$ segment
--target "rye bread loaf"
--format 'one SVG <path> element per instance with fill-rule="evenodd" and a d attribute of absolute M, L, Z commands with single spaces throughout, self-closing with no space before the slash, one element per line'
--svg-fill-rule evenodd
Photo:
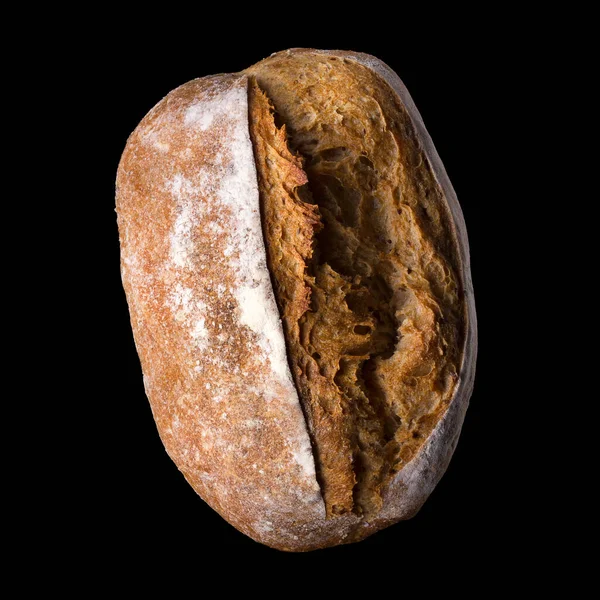
<path fill-rule="evenodd" d="M 128 141 L 117 176 L 117 206 L 122 258 L 122 275 L 147 393 L 161 438 L 173 461 L 200 496 L 232 524 L 255 540 L 279 549 L 301 551 L 355 541 L 417 512 L 447 467 L 459 435 L 473 383 L 476 348 L 476 328 L 466 232 L 460 206 L 417 111 L 399 78 L 379 60 L 363 54 L 299 49 L 278 53 L 241 73 L 196 79 L 173 91 L 145 117 Z"/>

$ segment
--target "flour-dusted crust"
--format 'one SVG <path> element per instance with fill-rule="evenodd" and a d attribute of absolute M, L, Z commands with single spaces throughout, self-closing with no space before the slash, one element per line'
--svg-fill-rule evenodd
<path fill-rule="evenodd" d="M 390 524 L 414 516 L 444 472 L 456 445 L 473 385 L 476 344 L 476 325 L 465 224 L 456 197 L 419 114 L 398 77 L 382 62 L 368 55 L 343 52 L 326 52 L 367 66 L 386 80 L 407 108 L 448 204 L 460 253 L 462 282 L 465 294 L 467 331 L 459 380 L 450 406 L 416 456 L 396 476 L 385 493 L 382 511 L 369 524 L 353 514 L 327 520 L 304 416 L 288 365 L 284 337 L 269 275 L 261 225 L 257 177 L 248 127 L 248 82 L 245 74 L 215 76 L 194 80 L 173 91 L 147 115 L 129 139 L 119 167 L 117 179 L 117 208 L 121 247 L 122 276 L 130 311 L 133 331 L 144 374 L 144 383 L 161 439 L 174 462 L 200 496 L 233 525 L 257 541 L 285 550 L 308 550 L 360 539 Z M 287 51 L 323 53 L 313 49 Z"/>
<path fill-rule="evenodd" d="M 247 77 L 222 75 L 193 81 L 172 92 L 148 114 L 129 139 L 119 167 L 117 182 L 117 209 L 122 252 L 122 277 L 129 304 L 134 335 L 143 370 L 145 387 L 162 441 L 169 454 L 192 486 L 211 506 L 245 533 L 266 543 L 295 547 L 297 537 L 306 537 L 305 529 L 325 516 L 304 418 L 287 364 L 283 335 L 268 273 L 261 229 L 256 173 L 248 129 Z"/>

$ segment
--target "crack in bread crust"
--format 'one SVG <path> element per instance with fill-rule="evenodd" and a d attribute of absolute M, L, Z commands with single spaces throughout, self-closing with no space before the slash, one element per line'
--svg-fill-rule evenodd
<path fill-rule="evenodd" d="M 304 187 L 307 182 L 301 159 L 290 152 L 287 146 L 285 126 L 278 130 L 275 125 L 269 100 L 253 81 L 250 87 L 251 136 L 254 145 L 261 200 L 261 208 L 268 263 L 281 316 L 291 362 L 291 370 L 300 393 L 313 444 L 318 478 L 326 503 L 328 515 L 351 511 L 353 506 L 352 491 L 356 481 L 352 467 L 351 422 L 334 406 L 340 393 L 332 379 L 321 373 L 309 340 L 304 339 L 304 324 L 306 315 L 314 301 L 311 297 L 313 289 L 320 290 L 307 268 L 313 257 L 315 234 L 322 226 L 318 207 L 309 201 L 310 195 Z"/>
<path fill-rule="evenodd" d="M 456 243 L 442 193 L 419 144 L 408 115 L 388 85 L 372 71 L 352 61 L 326 56 L 299 56 L 283 54 L 258 64 L 249 71 L 256 79 L 250 90 L 250 121 L 258 173 L 269 267 L 284 328 L 291 368 L 311 433 L 319 481 L 329 518 L 352 512 L 370 519 L 382 509 L 382 494 L 391 477 L 412 459 L 445 412 L 454 392 L 464 335 L 464 302 L 459 275 Z M 286 125 L 277 129 L 269 101 L 275 105 L 276 119 Z"/>

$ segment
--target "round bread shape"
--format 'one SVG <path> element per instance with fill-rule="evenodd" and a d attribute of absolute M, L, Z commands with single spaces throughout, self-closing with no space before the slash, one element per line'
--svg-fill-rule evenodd
<path fill-rule="evenodd" d="M 146 390 L 162 442 L 173 461 L 199 495 L 236 528 L 257 541 L 282 550 L 304 551 L 357 541 L 418 511 L 445 471 L 455 448 L 473 385 L 476 350 L 476 326 L 466 230 L 459 203 L 416 108 L 397 75 L 375 57 L 355 53 L 297 49 L 278 53 L 241 73 L 200 78 L 175 89 L 149 112 L 128 140 L 117 174 L 117 209 L 121 248 L 121 271 Z"/>

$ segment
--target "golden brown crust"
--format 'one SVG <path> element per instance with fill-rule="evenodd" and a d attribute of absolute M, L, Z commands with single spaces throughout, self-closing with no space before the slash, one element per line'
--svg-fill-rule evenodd
<path fill-rule="evenodd" d="M 192 486 L 212 507 L 249 536 L 280 547 L 298 549 L 312 543 L 314 526 L 325 514 L 316 479 L 306 426 L 288 370 L 282 336 L 268 274 L 261 232 L 257 188 L 247 121 L 247 79 L 243 76 L 220 76 L 190 82 L 171 93 L 142 121 L 128 142 L 120 164 L 117 181 L 117 208 L 121 243 L 122 275 L 146 389 L 160 435 L 167 451 Z"/>
<path fill-rule="evenodd" d="M 403 265 L 421 277 L 397 276 L 377 236 L 363 230 L 374 254 L 385 253 L 387 260 L 367 260 L 385 285 L 373 285 L 359 269 L 360 283 L 343 270 L 360 266 L 353 256 L 331 256 L 349 243 L 344 229 L 337 230 L 336 205 L 346 219 L 348 204 L 323 204 L 332 175 L 346 187 L 353 185 L 333 163 L 344 164 L 337 150 L 302 168 L 301 160 L 286 148 L 285 139 L 271 139 L 287 170 L 280 183 L 298 200 L 290 207 L 289 220 L 306 228 L 293 242 L 297 256 L 287 250 L 279 256 L 295 276 L 275 282 L 285 326 L 294 331 L 310 359 L 295 380 L 304 400 L 303 384 L 313 393 L 313 381 L 330 381 L 337 356 L 341 367 L 332 380 L 342 392 L 341 411 L 355 410 L 350 419 L 341 419 L 342 426 L 328 432 L 324 426 L 337 400 L 319 391 L 306 412 L 315 441 L 320 434 L 332 448 L 355 444 L 353 469 L 358 485 L 354 485 L 352 511 L 334 517 L 335 494 L 325 504 L 317 482 L 306 422 L 288 365 L 284 339 L 267 267 L 261 226 L 255 162 L 248 129 L 247 75 L 220 75 L 190 82 L 170 94 L 150 112 L 130 138 L 120 163 L 117 181 L 117 206 L 122 253 L 122 274 L 146 389 L 165 449 L 196 491 L 228 521 L 255 540 L 283 550 L 303 551 L 359 540 L 386 526 L 414 515 L 444 472 L 456 443 L 472 387 L 476 346 L 474 312 L 464 225 L 455 196 L 415 108 L 398 78 L 376 59 L 363 55 L 295 49 L 267 59 L 275 64 L 285 57 L 298 57 L 298 64 L 320 65 L 322 56 L 338 58 L 357 78 L 372 78 L 372 91 L 384 114 L 400 110 L 401 131 L 391 131 L 397 146 L 407 143 L 406 162 L 396 154 L 383 153 L 381 165 L 367 156 L 377 171 L 396 170 L 416 202 L 392 196 L 393 202 L 406 204 L 405 221 L 385 220 L 385 210 L 372 205 L 368 216 L 370 232 L 392 227 L 394 246 Z M 353 380 L 357 368 L 375 357 L 379 366 L 389 359 L 390 325 L 399 325 L 407 348 L 393 371 L 418 380 L 412 391 L 389 406 L 407 408 L 401 419 L 414 414 L 424 438 L 400 439 L 400 459 L 386 480 L 378 463 L 382 439 L 389 435 L 387 404 L 379 403 L 371 415 Z M 445 366 L 454 365 L 459 379 L 452 389 L 433 389 Z M 363 344 L 364 330 L 337 337 L 331 334 L 352 322 L 372 329 Z M 442 344 L 446 358 L 430 372 L 418 372 Z M 361 187 L 373 184 L 369 164 L 364 162 L 354 175 Z M 454 321 L 442 323 L 438 316 L 453 316 L 453 284 L 467 295 L 459 300 Z M 438 403 L 410 402 L 411 398 L 423 399 L 421 382 L 442 398 Z M 302 187 L 306 172 L 320 211 L 313 209 Z M 319 151 L 336 148 L 335 132 L 325 131 Z M 346 433 L 358 423 L 357 436 L 373 426 L 362 447 Z M 287 233 L 272 217 L 265 239 Z M 460 342 L 460 314 L 466 303 L 465 344 Z M 383 307 L 383 317 L 370 314 L 372 298 Z M 359 353 L 348 353 L 347 340 L 364 345 Z M 347 482 L 339 486 L 348 508 L 348 476 L 341 477 Z M 433 219 L 430 225 L 418 209 L 421 202 Z M 399 299 L 405 314 L 401 324 L 396 313 Z M 315 238 L 318 213 L 325 228 Z M 341 242 L 328 247 L 326 231 Z M 364 464 L 356 470 L 357 446 Z M 390 183 L 375 182 L 379 193 Z M 397 299 L 401 285 L 411 290 Z M 325 471 L 317 447 L 315 461 Z M 401 245 L 400 233 L 413 245 Z M 345 298 L 353 292 L 356 297 L 349 305 Z M 266 89 L 279 105 L 277 93 Z M 314 417 L 320 409 L 327 418 Z M 263 131 L 264 140 L 275 132 Z"/>

